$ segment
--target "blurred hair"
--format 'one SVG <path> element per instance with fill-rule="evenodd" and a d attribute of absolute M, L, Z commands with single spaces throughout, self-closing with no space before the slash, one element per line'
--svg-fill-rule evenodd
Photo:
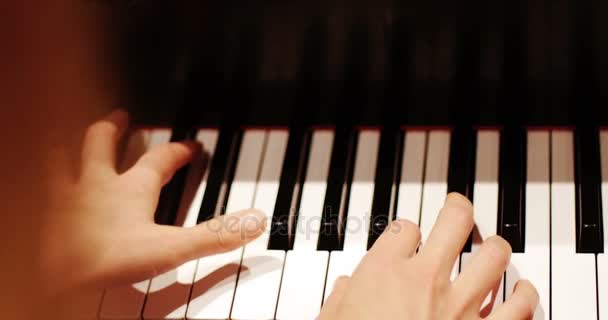
<path fill-rule="evenodd" d="M 42 226 L 46 223 L 52 223 L 52 217 L 47 215 L 49 190 L 61 187 L 52 180 L 53 173 L 65 169 L 74 170 L 76 162 L 52 161 L 59 154 L 61 159 L 77 159 L 82 130 L 94 119 L 120 103 L 120 94 L 109 89 L 114 82 L 111 49 L 107 47 L 106 36 L 100 27 L 99 18 L 88 1 L 5 1 L 0 4 L 0 131 L 0 197 L 2 205 L 0 231 L 0 319 L 23 319 L 32 316 L 29 312 L 42 309 L 35 305 L 42 300 L 45 279 L 62 276 L 46 274 L 39 258 Z M 46 319 L 54 318 L 48 310 L 43 310 Z"/>

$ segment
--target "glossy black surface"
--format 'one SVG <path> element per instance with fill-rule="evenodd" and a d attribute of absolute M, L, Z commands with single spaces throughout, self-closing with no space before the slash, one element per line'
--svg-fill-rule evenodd
<path fill-rule="evenodd" d="M 357 148 L 357 132 L 353 129 L 342 126 L 336 130 L 333 144 L 323 208 L 317 249 L 331 251 L 342 249 L 344 237 L 344 222 L 348 214 L 348 207 L 350 196 L 350 186 L 352 182 L 354 167 L 354 161 Z"/>
<path fill-rule="evenodd" d="M 288 142 L 282 169 L 278 193 L 270 226 L 271 233 L 267 249 L 288 250 L 292 249 L 296 233 L 295 232 L 299 210 L 299 205 L 301 197 L 302 186 L 305 178 L 311 139 L 310 131 L 301 129 L 290 130 Z"/>
<path fill-rule="evenodd" d="M 599 131 L 596 129 L 580 128 L 575 131 L 574 141 L 575 145 L 575 169 L 576 191 L 576 233 L 577 237 L 576 244 L 577 252 L 582 253 L 603 253 L 602 211 L 601 196 L 601 168 L 599 144 Z"/>
<path fill-rule="evenodd" d="M 459 126 L 452 131 L 450 143 L 450 156 L 448 168 L 448 192 L 457 192 L 466 196 L 469 200 L 473 201 L 473 197 L 475 177 L 476 154 L 477 144 L 477 132 L 471 126 Z M 463 252 L 470 252 L 472 243 L 472 234 L 468 239 L 463 249 Z"/>
<path fill-rule="evenodd" d="M 214 155 L 211 160 L 205 191 L 197 220 L 197 223 L 205 222 L 213 218 L 217 215 L 225 214 L 225 210 L 231 185 L 234 177 L 243 134 L 241 130 L 232 128 L 225 128 L 220 131 Z"/>
<path fill-rule="evenodd" d="M 221 67 L 205 82 L 197 85 L 204 92 L 211 83 L 225 83 L 234 93 L 255 107 L 243 119 L 243 125 L 289 125 L 301 79 L 297 72 L 300 59 L 309 49 L 304 45 L 307 28 L 313 21 L 319 22 L 318 37 L 327 39 L 322 59 L 328 75 L 320 83 L 320 109 L 312 124 L 335 124 L 344 82 L 350 80 L 347 56 L 360 54 L 348 44 L 353 22 L 362 19 L 371 68 L 362 87 L 369 93 L 369 100 L 362 108 L 355 124 L 382 124 L 383 120 L 376 110 L 386 98 L 409 108 L 404 113 L 395 115 L 396 123 L 416 125 L 456 125 L 466 123 L 498 125 L 511 121 L 503 116 L 505 109 L 521 108 L 517 116 L 521 124 L 544 125 L 567 125 L 576 123 L 574 115 L 585 92 L 589 93 L 588 104 L 599 109 L 596 116 L 598 124 L 608 124 L 608 112 L 604 106 L 608 98 L 608 63 L 602 58 L 608 55 L 608 43 L 605 33 L 608 19 L 608 3 L 594 0 L 553 0 L 507 1 L 503 0 L 419 3 L 412 1 L 280 1 L 264 0 L 253 3 L 233 0 L 219 3 L 192 1 L 169 2 L 144 0 L 128 2 L 97 2 L 106 12 L 116 48 L 118 74 L 126 80 L 129 103 L 139 122 L 150 125 L 172 125 L 180 101 L 188 98 L 183 91 L 193 83 L 187 72 L 202 61 Z M 198 125 L 218 125 L 226 103 L 204 106 L 198 121 Z M 236 88 L 233 83 L 235 66 L 240 64 L 257 70 L 248 86 Z M 402 94 L 390 96 L 386 93 L 389 87 L 399 88 Z M 239 37 L 245 24 L 253 31 L 246 37 Z M 246 45 L 247 41 L 258 42 L 259 52 Z M 456 115 L 467 109 L 471 111 L 464 118 Z M 402 80 L 394 81 L 396 73 Z"/>
<path fill-rule="evenodd" d="M 399 182 L 400 177 L 403 142 L 403 132 L 397 128 L 388 126 L 381 131 L 377 160 L 377 164 L 374 182 L 374 190 L 372 204 L 370 226 L 367 245 L 369 250 L 388 225 L 395 214 Z"/>
<path fill-rule="evenodd" d="M 498 224 L 497 233 L 507 240 L 512 248 L 513 252 L 524 252 L 525 244 L 525 189 L 527 173 L 527 137 L 526 130 L 520 127 L 507 127 L 501 132 L 500 145 L 499 188 L 498 215 Z"/>

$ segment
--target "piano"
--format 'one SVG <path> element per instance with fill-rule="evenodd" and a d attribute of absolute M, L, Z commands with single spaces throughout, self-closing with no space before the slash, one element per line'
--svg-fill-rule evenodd
<path fill-rule="evenodd" d="M 233 1 L 167 3 L 162 1 L 98 2 L 94 6 L 105 13 L 117 47 L 118 64 L 145 147 L 171 140 L 196 139 L 204 145 L 202 157 L 180 171 L 162 192 L 156 223 L 190 226 L 239 209 L 254 207 L 264 210 L 270 222 L 266 234 L 241 249 L 188 262 L 177 269 L 133 285 L 106 289 L 91 299 L 90 318 L 101 319 L 315 319 L 337 276 L 349 274 L 391 220 L 404 217 L 420 225 L 423 245 L 448 191 L 463 193 L 474 203 L 476 227 L 453 270 L 455 277 L 484 238 L 499 233 L 513 246 L 513 258 L 498 288 L 494 305 L 502 303 L 520 277 L 531 280 L 541 297 L 534 319 L 608 319 L 608 178 L 608 58 L 608 2 L 596 0 L 434 1 Z"/>

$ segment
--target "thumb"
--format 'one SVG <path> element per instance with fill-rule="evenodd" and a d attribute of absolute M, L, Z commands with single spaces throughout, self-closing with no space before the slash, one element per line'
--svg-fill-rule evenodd
<path fill-rule="evenodd" d="M 266 217 L 264 213 L 255 209 L 247 209 L 230 214 L 218 217 L 190 228 L 186 228 L 171 226 L 159 226 L 165 230 L 163 238 L 168 242 L 165 247 L 171 251 L 159 256 L 160 263 L 157 269 L 161 269 L 167 271 L 188 261 L 202 257 L 229 251 L 236 249 L 250 242 L 262 234 L 266 227 Z"/>

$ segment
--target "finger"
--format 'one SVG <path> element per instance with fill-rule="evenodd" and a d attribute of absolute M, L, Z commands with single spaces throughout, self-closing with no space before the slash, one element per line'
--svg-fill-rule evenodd
<path fill-rule="evenodd" d="M 152 252 L 149 256 L 154 256 L 158 260 L 155 264 L 158 270 L 167 271 L 185 262 L 201 257 L 234 250 L 246 244 L 261 235 L 266 226 L 266 218 L 263 212 L 253 209 L 249 209 L 222 216 L 190 228 L 186 228 L 170 226 L 159 226 L 164 234 L 162 238 L 163 244 L 152 244 L 146 247 Z"/>
<path fill-rule="evenodd" d="M 129 119 L 128 113 L 123 110 L 115 110 L 108 115 L 103 119 L 96 122 L 89 127 L 86 132 L 84 138 L 81 159 L 84 172 L 92 168 L 116 169 L 116 163 L 118 144 L 121 138 L 128 127 Z"/>
<path fill-rule="evenodd" d="M 337 312 L 343 297 L 347 289 L 350 279 L 348 276 L 341 276 L 336 279 L 331 294 L 328 296 L 323 305 L 318 319 L 335 319 L 337 316 Z"/>
<path fill-rule="evenodd" d="M 439 263 L 440 272 L 447 275 L 451 272 L 453 266 L 473 227 L 473 210 L 471 202 L 465 197 L 456 193 L 450 193 L 446 198 L 445 204 L 440 213 L 426 243 L 423 243 L 420 252 L 421 257 L 435 261 Z"/>
<path fill-rule="evenodd" d="M 528 280 L 519 280 L 517 283 L 511 296 L 507 298 L 505 302 L 501 305 L 486 319 L 491 320 L 504 320 L 531 319 L 533 316 L 539 301 L 539 297 L 537 292 L 533 285 Z"/>
<path fill-rule="evenodd" d="M 178 169 L 182 167 L 192 159 L 196 149 L 200 147 L 196 142 L 173 142 L 156 146 L 148 151 L 138 160 L 134 166 L 124 174 L 128 176 L 132 176 L 143 184 L 152 186 L 157 189 L 159 189 L 168 182 Z"/>
<path fill-rule="evenodd" d="M 389 258 L 397 257 L 408 258 L 414 255 L 420 241 L 421 236 L 418 226 L 409 220 L 394 220 L 389 226 L 379 237 L 374 244 L 369 253 L 370 256 L 381 256 Z"/>
<path fill-rule="evenodd" d="M 453 285 L 453 292 L 462 305 L 468 305 L 473 304 L 481 306 L 485 298 L 488 294 L 500 280 L 508 264 L 511 253 L 511 247 L 505 240 L 498 236 L 494 236 L 485 241 L 471 259 L 470 263 L 466 265 L 456 280 Z"/>

